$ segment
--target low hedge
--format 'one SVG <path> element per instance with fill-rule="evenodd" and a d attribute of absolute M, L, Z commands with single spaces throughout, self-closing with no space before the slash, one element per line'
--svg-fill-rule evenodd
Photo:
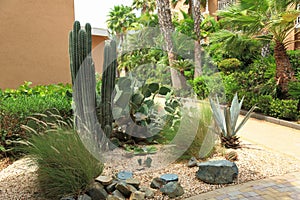
<path fill-rule="evenodd" d="M 26 131 L 22 127 L 22 125 L 27 125 L 37 123 L 29 118 L 35 114 L 49 114 L 48 112 L 54 113 L 60 115 L 62 119 L 67 119 L 72 116 L 71 105 L 71 89 L 70 85 L 63 85 L 63 84 L 43 86 L 39 86 L 31 87 L 31 82 L 25 82 L 25 84 L 20 86 L 18 89 L 7 89 L 0 92 L 0 156 L 16 156 L 20 153 L 15 148 L 20 140 L 27 138 Z M 35 116 L 37 119 L 42 118 L 43 115 Z"/>

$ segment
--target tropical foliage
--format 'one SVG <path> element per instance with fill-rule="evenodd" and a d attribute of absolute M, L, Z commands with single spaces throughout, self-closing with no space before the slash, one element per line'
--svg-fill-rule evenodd
<path fill-rule="evenodd" d="M 295 28 L 294 23 L 300 11 L 295 10 L 297 1 L 293 0 L 284 1 L 278 0 L 264 0 L 260 1 L 242 0 L 239 3 L 234 5 L 227 10 L 219 12 L 218 16 L 222 18 L 221 21 L 224 26 L 232 30 L 241 32 L 253 36 L 253 38 L 272 41 L 275 43 L 274 50 L 274 55 L 276 63 L 276 79 L 279 91 L 278 95 L 282 97 L 287 97 L 288 83 L 296 78 L 294 76 L 294 71 L 291 66 L 286 50 L 287 45 L 294 41 L 287 40 L 289 35 Z"/>

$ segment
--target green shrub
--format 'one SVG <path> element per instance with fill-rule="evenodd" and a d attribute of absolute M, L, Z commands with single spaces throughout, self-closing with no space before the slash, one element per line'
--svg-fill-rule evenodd
<path fill-rule="evenodd" d="M 300 115 L 300 113 L 297 108 L 298 101 L 296 100 L 284 100 L 276 99 L 272 101 L 270 105 L 270 116 L 276 117 L 289 120 L 295 120 L 299 119 Z"/>
<path fill-rule="evenodd" d="M 198 76 L 200 77 L 195 78 L 192 83 L 194 92 L 196 93 L 199 99 L 205 99 L 207 98 L 209 94 L 209 90 L 207 85 L 206 82 L 205 78 L 202 76 Z"/>
<path fill-rule="evenodd" d="M 270 113 L 270 107 L 273 100 L 273 97 L 270 95 L 263 95 L 258 97 L 258 100 L 256 104 L 257 104 L 257 108 L 256 111 L 259 111 L 267 115 L 271 114 Z"/>
<path fill-rule="evenodd" d="M 78 195 L 84 193 L 93 180 L 102 173 L 103 165 L 97 159 L 92 156 L 84 146 L 76 132 L 70 129 L 57 128 L 57 129 L 50 132 L 39 134 L 33 134 L 28 143 L 29 145 L 24 148 L 28 155 L 38 164 L 37 177 L 38 183 L 43 195 L 48 198 L 53 199 L 59 199 L 64 196 Z"/>
<path fill-rule="evenodd" d="M 289 50 L 291 51 L 287 51 L 290 61 L 292 66 L 295 71 L 296 76 L 299 76 L 300 74 L 300 50 Z"/>
<path fill-rule="evenodd" d="M 72 114 L 71 109 L 71 94 L 69 85 L 64 85 L 60 84 L 56 85 L 30 87 L 31 82 L 24 82 L 26 83 L 15 90 L 13 89 L 8 89 L 0 93 L 0 140 L 0 156 L 16 156 L 21 152 L 16 152 L 14 147 L 15 147 L 19 144 L 17 142 L 27 137 L 26 133 L 21 127 L 22 125 L 26 125 L 30 122 L 29 117 L 34 115 L 36 113 L 45 114 L 49 111 L 53 111 L 57 114 L 63 116 L 62 120 L 69 118 Z"/>
<path fill-rule="evenodd" d="M 289 88 L 288 92 L 293 99 L 300 99 L 300 81 L 294 81 L 289 83 Z"/>
<path fill-rule="evenodd" d="M 231 74 L 227 75 L 224 75 L 222 76 L 225 90 L 226 95 L 226 99 L 231 100 L 229 99 L 233 99 L 234 95 L 234 94 L 238 92 L 240 88 L 241 87 L 239 83 L 236 79 L 236 78 L 235 74 Z"/>
<path fill-rule="evenodd" d="M 240 70 L 240 68 L 242 65 L 242 64 L 238 59 L 234 58 L 227 58 L 229 59 L 225 59 L 221 61 L 218 65 L 219 68 L 223 73 L 228 74 L 232 73 L 232 72 Z"/>

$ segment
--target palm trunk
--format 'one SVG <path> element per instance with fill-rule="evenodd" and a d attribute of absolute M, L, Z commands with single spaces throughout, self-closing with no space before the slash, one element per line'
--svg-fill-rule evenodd
<path fill-rule="evenodd" d="M 287 97 L 288 88 L 288 84 L 290 81 L 295 79 L 293 67 L 292 69 L 291 64 L 289 58 L 287 54 L 286 49 L 282 43 L 277 41 L 274 49 L 274 53 L 276 64 L 276 79 L 279 90 L 279 97 L 283 98 L 286 97 Z"/>
<path fill-rule="evenodd" d="M 183 77 L 174 69 L 172 67 L 176 59 L 176 55 L 174 54 L 172 50 L 173 50 L 172 33 L 175 29 L 172 23 L 172 17 L 170 7 L 169 0 L 157 0 L 158 14 L 159 22 L 161 31 L 162 31 L 165 41 L 165 48 L 168 53 L 168 56 L 169 64 L 171 68 L 171 74 L 172 84 L 175 89 L 183 88 L 185 86 L 185 82 L 184 77 Z"/>
<path fill-rule="evenodd" d="M 193 11 L 194 25 L 194 31 L 196 35 L 196 39 L 194 49 L 195 68 L 194 77 L 195 78 L 202 75 L 201 50 L 201 42 L 200 44 L 201 38 L 201 29 L 200 25 L 201 23 L 201 4 L 200 0 L 196 0 Z"/>

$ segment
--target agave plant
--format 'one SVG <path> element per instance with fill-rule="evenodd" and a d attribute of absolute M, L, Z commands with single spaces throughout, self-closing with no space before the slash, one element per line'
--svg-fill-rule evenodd
<path fill-rule="evenodd" d="M 220 129 L 221 130 L 220 137 L 222 146 L 226 147 L 227 148 L 233 148 L 235 149 L 240 147 L 240 143 L 239 138 L 236 133 L 240 130 L 250 117 L 251 114 L 256 107 L 254 106 L 251 108 L 245 116 L 241 123 L 237 126 L 237 122 L 240 112 L 244 98 L 244 96 L 240 102 L 238 102 L 238 97 L 236 93 L 229 108 L 227 105 L 222 112 L 222 110 L 219 103 L 218 97 L 216 97 L 216 102 L 214 101 L 210 98 L 209 100 L 210 100 L 211 107 L 213 111 L 213 115 L 217 125 Z"/>

